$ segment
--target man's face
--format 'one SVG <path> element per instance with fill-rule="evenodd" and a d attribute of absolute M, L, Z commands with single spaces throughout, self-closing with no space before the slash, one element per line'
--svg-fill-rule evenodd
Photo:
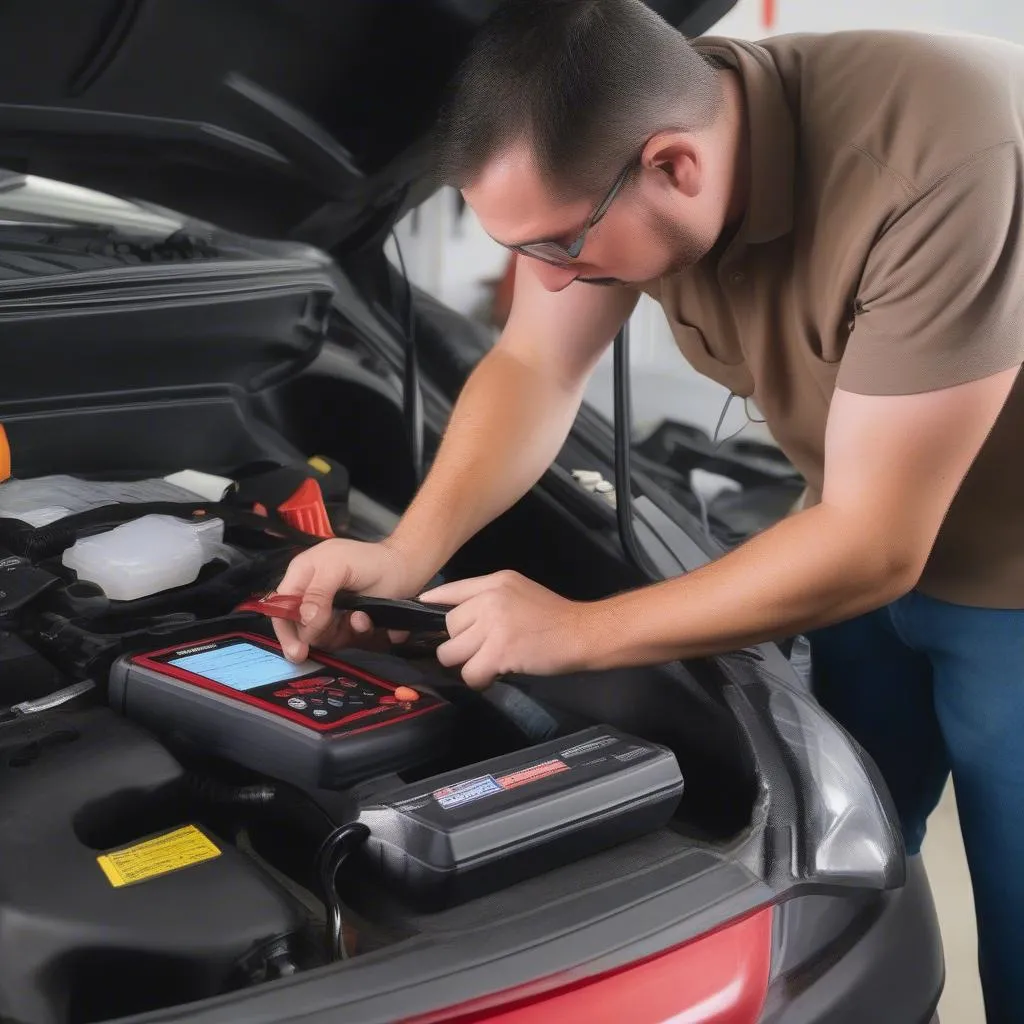
<path fill-rule="evenodd" d="M 596 284 L 640 284 L 694 264 L 710 251 L 722 230 L 723 210 L 697 188 L 679 188 L 674 177 L 658 168 L 641 166 L 624 184 L 597 223 L 590 228 L 578 258 L 560 267 L 527 257 L 540 281 L 551 291 L 562 290 L 575 280 Z M 466 200 L 489 235 L 502 244 L 512 245 L 549 240 L 568 246 L 578 237 L 603 197 L 599 196 L 568 204 L 553 197 L 536 170 L 526 147 L 505 153 L 488 164 L 477 180 L 463 191 Z"/>

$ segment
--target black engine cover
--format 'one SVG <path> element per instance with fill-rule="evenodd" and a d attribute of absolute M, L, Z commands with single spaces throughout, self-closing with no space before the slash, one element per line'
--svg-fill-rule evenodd
<path fill-rule="evenodd" d="M 309 917 L 300 905 L 252 860 L 187 816 L 182 767 L 156 740 L 105 707 L 0 725 L 0 1019 L 27 1024 L 60 1024 L 100 1020 L 187 1002 L 245 986 L 305 931 Z M 159 841 L 144 849 L 122 854 L 153 836 Z M 104 870 L 103 853 L 115 853 Z"/>

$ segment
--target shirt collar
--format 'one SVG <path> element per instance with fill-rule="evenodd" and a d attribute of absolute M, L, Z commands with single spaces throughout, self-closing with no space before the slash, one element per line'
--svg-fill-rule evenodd
<path fill-rule="evenodd" d="M 750 191 L 746 216 L 740 230 L 743 240 L 752 244 L 769 242 L 789 233 L 793 228 L 796 151 L 796 134 L 792 116 L 777 67 L 768 51 L 755 43 L 722 37 L 709 37 L 697 39 L 693 45 L 697 51 L 738 72 L 746 100 L 749 131 Z"/>

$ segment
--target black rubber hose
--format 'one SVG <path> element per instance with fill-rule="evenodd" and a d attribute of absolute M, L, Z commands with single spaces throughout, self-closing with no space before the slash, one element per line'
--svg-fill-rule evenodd
<path fill-rule="evenodd" d="M 637 569 L 653 583 L 664 578 L 641 546 L 637 537 L 633 520 L 631 452 L 632 440 L 632 417 L 629 354 L 629 322 L 622 326 L 615 340 L 613 361 L 614 371 L 613 393 L 614 397 L 614 436 L 616 513 L 620 540 L 624 550 Z"/>
<path fill-rule="evenodd" d="M 363 823 L 353 822 L 338 828 L 324 839 L 317 856 L 317 868 L 322 891 L 322 898 L 327 910 L 327 928 L 325 940 L 329 959 L 334 962 L 342 957 L 342 937 L 343 917 L 341 903 L 337 892 L 336 879 L 337 873 L 348 856 L 369 837 L 370 831 Z"/>
<path fill-rule="evenodd" d="M 189 783 L 192 794 L 195 798 L 209 805 L 222 805 L 251 808 L 266 807 L 274 803 L 279 794 L 273 785 L 259 784 L 243 786 L 226 784 L 211 778 L 199 776 L 190 776 Z"/>
<path fill-rule="evenodd" d="M 406 338 L 403 379 L 403 409 L 415 479 L 417 486 L 422 482 L 424 470 L 424 422 L 419 372 L 418 351 L 412 281 L 409 276 L 397 232 L 392 231 L 393 237 L 405 287 L 406 297 L 404 324 Z M 401 320 L 396 311 L 396 319 Z"/>

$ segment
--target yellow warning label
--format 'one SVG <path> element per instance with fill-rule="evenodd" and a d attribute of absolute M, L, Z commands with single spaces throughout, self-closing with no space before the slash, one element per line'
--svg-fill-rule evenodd
<path fill-rule="evenodd" d="M 220 855 L 220 849 L 195 826 L 190 825 L 122 849 L 104 854 L 97 858 L 98 864 L 112 885 L 116 888 L 147 880 L 213 859 Z"/>
<path fill-rule="evenodd" d="M 329 463 L 321 457 L 315 456 L 308 459 L 308 463 L 312 468 L 325 475 L 331 472 L 331 467 Z"/>

